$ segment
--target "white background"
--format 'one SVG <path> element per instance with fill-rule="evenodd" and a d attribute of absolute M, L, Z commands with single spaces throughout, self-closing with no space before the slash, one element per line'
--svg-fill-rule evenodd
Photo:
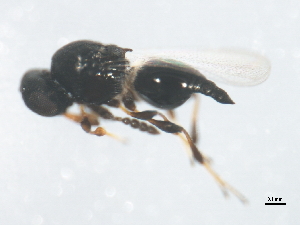
<path fill-rule="evenodd" d="M 0 225 L 32 225 L 137 224 L 186 224 L 300 224 L 299 146 L 300 46 L 300 1 L 272 0 L 237 1 L 233 0 L 179 1 L 164 0 L 142 1 L 133 0 L 87 1 L 66 0 L 46 1 L 29 0 L 21 1 L 14 0 L 2 1 L 0 9 L 0 100 L 1 104 L 0 151 Z M 137 49 L 151 48 L 194 49 L 221 47 L 240 47 L 259 51 L 267 56 L 272 64 L 272 71 L 268 81 L 255 87 L 245 88 L 221 85 L 230 95 L 237 105 L 222 105 L 207 97 L 202 97 L 199 126 L 201 131 L 200 148 L 214 160 L 214 167 L 222 177 L 243 193 L 249 200 L 249 205 L 243 205 L 233 196 L 225 200 L 216 183 L 200 165 L 191 167 L 181 142 L 176 136 L 167 134 L 152 136 L 139 132 L 119 123 L 103 122 L 106 129 L 129 139 L 127 146 L 108 137 L 98 137 L 86 134 L 78 125 L 62 117 L 45 118 L 32 113 L 24 104 L 18 89 L 22 75 L 30 68 L 49 68 L 52 54 L 64 44 L 79 39 L 87 39 L 116 44 L 122 47 Z M 180 122 L 188 129 L 190 120 L 192 102 L 188 102 L 177 111 Z M 268 197 L 281 197 L 287 206 L 265 206 Z M 148 105 L 142 104 L 139 109 L 150 109 Z M 115 114 L 123 115 L 120 111 Z"/>

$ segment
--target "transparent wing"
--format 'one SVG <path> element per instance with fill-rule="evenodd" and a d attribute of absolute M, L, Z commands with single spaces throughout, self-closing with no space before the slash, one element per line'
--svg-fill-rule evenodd
<path fill-rule="evenodd" d="M 270 73 L 271 66 L 269 60 L 263 56 L 257 53 L 246 50 L 234 49 L 217 49 L 213 50 L 193 51 L 165 51 L 159 50 L 135 51 L 126 53 L 126 57 L 132 62 L 132 66 L 141 66 L 146 61 L 151 58 L 160 58 L 177 60 L 189 65 L 200 71 L 205 76 L 210 79 L 233 85 L 244 86 L 251 86 L 259 84 L 266 80 Z"/>

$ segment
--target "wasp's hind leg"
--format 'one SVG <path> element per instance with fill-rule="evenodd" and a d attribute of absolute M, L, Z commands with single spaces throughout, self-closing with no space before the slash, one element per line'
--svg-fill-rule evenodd
<path fill-rule="evenodd" d="M 199 134 L 197 125 L 198 121 L 198 115 L 200 103 L 200 98 L 197 94 L 193 94 L 194 99 L 195 98 L 193 111 L 192 116 L 191 134 L 191 137 L 194 143 L 197 143 L 199 140 Z"/>
<path fill-rule="evenodd" d="M 128 110 L 125 107 L 121 106 L 120 107 L 124 112 L 132 117 L 142 120 L 145 120 L 152 124 L 161 130 L 167 133 L 172 133 L 178 135 L 182 134 L 185 135 L 187 141 L 192 151 L 194 159 L 197 161 L 202 164 L 204 162 L 204 158 L 193 142 L 190 136 L 186 130 L 182 127 L 168 120 L 168 118 L 160 112 L 151 110 L 138 112 L 138 111 L 133 112 Z M 163 120 L 157 120 L 152 118 L 156 116 L 159 116 L 163 118 Z"/>
<path fill-rule="evenodd" d="M 219 185 L 221 189 L 225 196 L 230 192 L 235 195 L 238 199 L 244 203 L 247 203 L 247 199 L 243 195 L 230 185 L 226 182 L 214 171 L 209 162 L 203 154 L 199 151 L 191 137 L 186 130 L 182 127 L 171 122 L 161 113 L 154 111 L 131 112 L 127 110 L 123 106 L 122 110 L 126 113 L 131 116 L 142 120 L 146 120 L 161 130 L 168 133 L 172 133 L 177 135 L 184 134 L 193 154 L 194 160 L 203 165 L 216 181 Z M 152 118 L 156 116 L 161 116 L 164 120 L 157 120 Z"/>

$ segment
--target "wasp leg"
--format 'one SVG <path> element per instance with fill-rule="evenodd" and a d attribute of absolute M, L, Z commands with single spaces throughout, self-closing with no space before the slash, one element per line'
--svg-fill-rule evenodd
<path fill-rule="evenodd" d="M 125 107 L 131 111 L 136 111 L 136 107 L 135 102 L 136 99 L 134 95 L 131 91 L 128 91 L 123 95 L 122 100 L 122 101 Z"/>
<path fill-rule="evenodd" d="M 90 134 L 92 134 L 98 136 L 102 136 L 106 135 L 119 141 L 125 143 L 126 141 L 125 139 L 119 136 L 112 133 L 107 132 L 103 127 L 97 127 L 93 132 L 91 129 L 91 124 L 88 118 L 89 117 L 83 117 L 83 119 L 80 123 L 81 126 L 84 131 Z"/>
<path fill-rule="evenodd" d="M 125 140 L 117 135 L 107 132 L 104 128 L 100 127 L 98 127 L 93 131 L 91 131 L 91 127 L 94 126 L 98 126 L 99 124 L 98 115 L 95 115 L 95 113 L 88 113 L 84 110 L 84 106 L 80 105 L 80 114 L 65 113 L 64 116 L 74 121 L 75 122 L 80 123 L 82 129 L 88 133 L 99 136 L 103 136 L 106 135 L 111 137 L 119 141 L 124 142 L 125 142 Z"/>
<path fill-rule="evenodd" d="M 185 151 L 188 156 L 190 160 L 191 165 L 194 166 L 194 161 L 193 154 L 187 141 L 184 135 L 180 133 L 178 135 L 183 142 L 184 143 Z M 171 117 L 171 121 L 175 123 L 178 123 L 176 119 L 175 111 L 173 110 L 167 110 L 167 114 L 170 119 Z"/>
<path fill-rule="evenodd" d="M 110 120 L 113 120 L 115 117 L 108 109 L 102 106 L 90 105 L 88 105 L 89 108 L 98 115 L 102 118 Z"/>
<path fill-rule="evenodd" d="M 200 98 L 197 94 L 193 94 L 193 96 L 195 99 L 192 116 L 191 137 L 194 143 L 197 143 L 199 138 L 198 130 L 197 127 L 198 117 Z M 176 118 L 175 111 L 173 110 L 167 110 L 167 113 L 169 117 L 172 121 L 177 123 Z"/>
<path fill-rule="evenodd" d="M 176 122 L 176 118 L 175 111 L 173 110 L 167 110 L 167 114 L 169 117 L 169 119 L 170 117 L 172 121 Z"/>
<path fill-rule="evenodd" d="M 200 96 L 196 95 L 198 94 L 193 94 L 194 99 L 195 97 L 194 104 L 192 115 L 191 130 L 190 134 L 191 138 L 195 144 L 199 141 L 199 137 L 198 126 L 197 126 L 200 102 Z M 181 139 L 182 139 L 184 143 L 186 148 L 185 148 L 188 155 L 190 159 L 192 165 L 194 165 L 193 160 L 192 161 L 193 157 L 192 153 L 190 150 L 189 145 L 184 136 L 183 135 L 179 135 Z M 170 117 L 172 121 L 177 123 L 176 118 L 175 111 L 173 110 L 167 110 L 167 113 L 169 117 Z M 208 158 L 210 157 L 205 156 L 207 162 L 209 162 L 212 160 Z"/>
<path fill-rule="evenodd" d="M 204 162 L 204 158 L 193 142 L 190 136 L 186 130 L 182 127 L 168 120 L 166 116 L 159 112 L 150 110 L 146 111 L 138 112 L 139 111 L 133 112 L 129 111 L 125 108 L 121 106 L 120 108 L 126 113 L 131 116 L 138 119 L 145 120 L 152 124 L 161 130 L 168 133 L 171 133 L 179 135 L 180 133 L 184 134 L 189 145 L 192 151 L 194 159 L 200 163 L 202 164 Z M 156 116 L 159 116 L 163 118 L 163 120 L 157 120 L 152 118 Z"/>
<path fill-rule="evenodd" d="M 182 127 L 171 122 L 162 114 L 156 111 L 131 112 L 122 107 L 121 108 L 124 112 L 131 116 L 139 119 L 146 120 L 160 129 L 168 133 L 172 133 L 178 135 L 181 133 L 184 134 L 193 154 L 194 159 L 199 163 L 203 165 L 206 169 L 212 176 L 220 186 L 221 189 L 224 195 L 227 196 L 229 191 L 233 194 L 243 203 L 247 203 L 247 199 L 243 195 L 230 185 L 221 178 L 212 168 L 206 158 L 199 150 L 186 130 Z M 153 117 L 158 115 L 164 119 L 163 121 L 159 120 L 152 119 Z"/>
<path fill-rule="evenodd" d="M 83 109 L 83 106 L 80 106 L 80 114 L 64 113 L 64 116 L 73 121 L 79 123 L 85 118 L 83 117 L 87 117 L 91 125 L 99 125 L 99 123 L 98 116 L 94 114 L 85 112 Z"/>
<path fill-rule="evenodd" d="M 203 165 L 209 173 L 210 173 L 220 186 L 221 189 L 225 197 L 229 196 L 228 195 L 228 191 L 229 191 L 233 194 L 244 204 L 248 204 L 248 201 L 246 197 L 233 187 L 228 183 L 223 180 L 212 168 L 209 163 L 205 162 L 204 161 Z"/>
<path fill-rule="evenodd" d="M 195 99 L 193 111 L 192 118 L 191 136 L 191 137 L 194 143 L 197 143 L 199 139 L 199 135 L 197 131 L 198 129 L 197 130 L 198 115 L 200 103 L 200 98 L 197 94 L 193 94 L 193 96 Z"/>
<path fill-rule="evenodd" d="M 116 99 L 113 99 L 111 100 L 106 103 L 107 105 L 115 108 L 119 108 L 120 104 L 120 101 Z"/>
<path fill-rule="evenodd" d="M 193 94 L 193 96 L 195 99 L 192 116 L 191 136 L 192 139 L 195 144 L 197 144 L 199 142 L 199 138 L 200 134 L 198 131 L 198 119 L 200 104 L 200 96 L 196 94 Z M 211 163 L 212 161 L 213 160 L 209 157 L 203 154 L 206 160 L 204 160 L 208 163 Z"/>

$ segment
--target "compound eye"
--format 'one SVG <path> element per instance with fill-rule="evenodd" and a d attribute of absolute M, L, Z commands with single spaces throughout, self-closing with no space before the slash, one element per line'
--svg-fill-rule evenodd
<path fill-rule="evenodd" d="M 51 79 L 50 72 L 47 70 L 30 70 L 24 74 L 21 83 L 20 90 L 22 94 L 23 99 L 27 107 L 36 113 L 40 115 L 49 117 L 61 114 L 65 112 L 66 110 L 73 102 L 71 98 L 65 90 L 56 82 Z"/>
<path fill-rule="evenodd" d="M 137 71 L 136 77 L 134 83 L 134 87 L 138 94 L 146 101 L 156 107 L 164 109 L 173 109 L 183 104 L 186 100 L 190 98 L 191 94 L 193 93 L 189 87 L 189 83 L 191 82 L 192 78 L 183 70 L 178 70 L 168 63 L 157 62 L 152 60 L 148 65 L 144 66 Z"/>

